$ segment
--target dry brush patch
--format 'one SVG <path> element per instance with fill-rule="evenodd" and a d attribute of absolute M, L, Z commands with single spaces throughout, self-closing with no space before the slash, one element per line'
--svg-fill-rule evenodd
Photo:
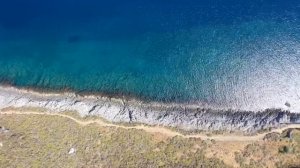
<path fill-rule="evenodd" d="M 161 133 L 148 133 L 142 130 L 100 126 L 95 123 L 87 125 L 81 125 L 68 118 L 51 115 L 0 115 L 0 167 L 110 167 L 213 167 L 286 167 L 299 165 L 300 157 L 300 130 L 292 129 L 292 134 L 286 131 L 281 134 L 276 133 L 268 134 L 264 141 L 248 142 L 220 141 L 208 140 L 204 141 L 198 138 L 184 138 L 179 136 L 171 137 L 165 135 Z M 81 119 L 70 112 L 62 114 L 72 116 Z M 89 119 L 82 119 L 83 122 Z M 293 135 L 288 138 L 287 135 Z"/>
<path fill-rule="evenodd" d="M 0 148 L 0 163 L 1 167 L 94 167 L 187 167 L 197 167 L 201 166 L 208 167 L 227 167 L 221 160 L 214 158 L 206 158 L 204 152 L 207 147 L 205 142 L 198 139 L 185 139 L 180 137 L 166 138 L 161 138 L 162 135 L 150 134 L 140 130 L 132 129 L 126 130 L 121 128 L 101 127 L 95 124 L 85 126 L 81 126 L 69 119 L 57 116 L 33 115 L 4 115 L 0 117 L 0 125 L 10 131 L 0 133 L 0 141 L 2 145 Z M 70 149 L 74 149 L 73 153 L 70 154 Z"/>

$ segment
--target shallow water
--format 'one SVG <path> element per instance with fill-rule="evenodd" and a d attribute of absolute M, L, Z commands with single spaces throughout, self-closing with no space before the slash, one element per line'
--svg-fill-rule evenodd
<path fill-rule="evenodd" d="M 9 2 L 0 2 L 0 75 L 2 82 L 9 82 L 15 86 L 55 89 L 69 88 L 78 91 L 89 91 L 110 94 L 122 94 L 131 95 L 150 100 L 168 102 L 188 102 L 192 103 L 203 102 L 219 107 L 253 110 L 267 108 L 285 108 L 295 111 L 300 110 L 300 1 L 273 1 L 261 0 L 243 1 L 233 0 L 224 2 L 219 0 L 213 2 L 205 1 L 193 1 L 185 2 L 177 0 L 171 2 L 158 0 L 150 1 L 113 1 L 107 2 L 92 0 L 80 1 L 56 0 L 49 2 L 43 2 L 36 0 L 13 0 Z"/>

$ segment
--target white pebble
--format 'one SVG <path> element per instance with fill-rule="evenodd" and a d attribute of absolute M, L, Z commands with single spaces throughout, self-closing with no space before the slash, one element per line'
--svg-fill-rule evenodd
<path fill-rule="evenodd" d="M 76 149 L 75 148 L 71 148 L 68 153 L 69 154 L 75 154 L 76 153 Z"/>

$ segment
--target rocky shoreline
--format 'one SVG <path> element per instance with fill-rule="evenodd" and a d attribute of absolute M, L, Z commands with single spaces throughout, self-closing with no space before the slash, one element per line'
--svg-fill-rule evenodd
<path fill-rule="evenodd" d="M 0 89 L 0 109 L 9 108 L 9 107 L 18 108 L 22 107 L 43 108 L 53 112 L 76 111 L 82 116 L 98 116 L 112 122 L 123 123 L 141 123 L 149 125 L 158 125 L 176 128 L 187 131 L 219 131 L 234 132 L 255 133 L 261 130 L 271 128 L 277 128 L 289 124 L 296 124 L 300 123 L 300 113 L 294 113 L 278 109 L 269 109 L 257 112 L 247 111 L 229 110 L 214 109 L 199 105 L 176 105 L 168 104 L 150 103 L 134 100 L 127 100 L 111 98 L 100 96 L 80 96 L 73 93 L 41 93 L 23 89 L 19 89 L 12 87 L 6 87 L 2 86 Z"/>

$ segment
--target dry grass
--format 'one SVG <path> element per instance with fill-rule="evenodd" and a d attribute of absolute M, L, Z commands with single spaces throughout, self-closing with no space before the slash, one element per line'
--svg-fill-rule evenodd
<path fill-rule="evenodd" d="M 208 140 L 204 141 L 194 138 L 182 138 L 178 136 L 171 138 L 161 133 L 148 133 L 141 130 L 116 128 L 110 127 L 102 127 L 96 124 L 82 126 L 67 118 L 57 116 L 37 115 L 14 115 L 0 115 L 0 126 L 6 129 L 0 129 L 0 167 L 109 167 L 211 167 L 215 168 L 220 167 L 281 167 L 300 166 L 300 130 L 293 130 L 293 138 L 289 139 L 282 135 L 278 138 L 254 142 L 217 142 Z M 65 113 L 82 120 L 87 120 L 91 118 L 84 119 L 71 112 Z M 292 150 L 286 152 L 280 152 L 281 147 L 287 147 Z M 75 154 L 68 154 L 71 148 L 77 149 Z M 29 109 L 38 111 L 40 109 Z"/>
<path fill-rule="evenodd" d="M 205 157 L 204 152 L 207 146 L 204 142 L 199 139 L 185 139 L 178 137 L 170 138 L 166 138 L 159 134 L 150 134 L 143 131 L 134 129 L 126 130 L 119 128 L 100 127 L 94 124 L 83 127 L 68 119 L 56 116 L 17 115 L 4 115 L 0 117 L 0 125 L 10 130 L 9 131 L 0 133 L 0 141 L 3 145 L 0 148 L 0 166 L 3 167 L 161 167 L 197 167 L 201 166 L 208 167 L 227 167 L 224 163 L 217 159 L 210 159 Z M 76 148 L 76 154 L 67 154 L 71 148 Z M 194 145 L 199 147 L 195 150 Z"/>
<path fill-rule="evenodd" d="M 235 158 L 237 163 L 239 163 L 240 167 L 252 168 L 253 167 L 280 167 L 284 168 L 289 167 L 300 167 L 300 132 L 294 129 L 293 139 L 286 138 L 283 133 L 279 139 L 275 140 L 270 140 L 254 142 L 248 144 L 244 149 L 240 151 L 235 153 Z M 282 152 L 281 150 L 284 146 L 291 150 L 287 152 L 286 151 Z"/>

